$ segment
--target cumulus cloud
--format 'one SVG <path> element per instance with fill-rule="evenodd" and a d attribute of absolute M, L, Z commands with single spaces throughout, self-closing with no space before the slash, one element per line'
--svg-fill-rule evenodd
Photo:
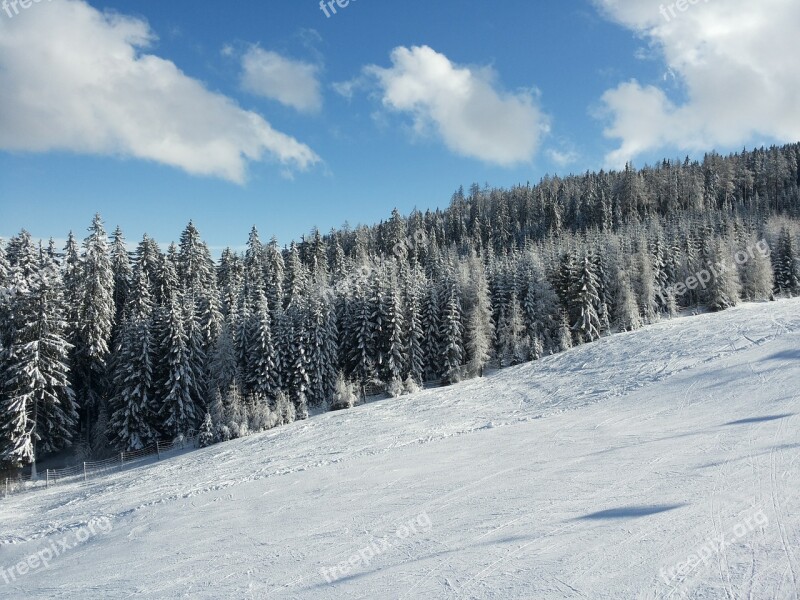
<path fill-rule="evenodd" d="M 605 133 L 610 138 L 621 140 L 620 146 L 606 157 L 609 166 L 618 167 L 641 153 L 664 148 L 699 150 L 720 146 L 731 147 L 764 138 L 779 142 L 800 140 L 800 65 L 796 58 L 796 33 L 800 24 L 800 4 L 795 0 L 692 0 L 677 3 L 672 0 L 594 0 L 602 11 L 613 20 L 629 28 L 645 39 L 664 61 L 666 68 L 680 83 L 683 100 L 673 100 L 664 88 L 631 80 L 605 92 L 602 98 L 603 110 L 609 123 Z"/>
<path fill-rule="evenodd" d="M 312 64 L 284 57 L 279 54 L 256 47 L 251 47 L 242 58 L 242 86 L 247 91 L 279 102 L 302 112 L 318 112 L 322 106 L 322 98 L 318 76 L 318 67 Z"/>
<path fill-rule="evenodd" d="M 150 160 L 182 169 L 192 174 L 219 177 L 238 183 L 244 182 L 249 161 L 275 160 L 285 168 L 306 169 L 320 160 L 311 149 L 294 138 L 276 130 L 258 114 L 241 109 L 231 98 L 210 91 L 200 82 L 184 74 L 173 62 L 143 52 L 156 38 L 145 21 L 113 13 L 101 13 L 81 0 L 63 0 L 35 5 L 12 19 L 0 19 L 0 150 L 39 152 L 61 150 L 100 155 L 115 155 Z"/>
<path fill-rule="evenodd" d="M 509 166 L 531 160 L 547 127 L 546 120 L 530 91 L 510 93 L 497 90 L 495 74 L 488 68 L 477 69 L 455 65 L 445 56 L 426 46 L 408 48 L 399 46 L 391 54 L 392 67 L 384 68 L 374 65 L 366 67 L 365 73 L 378 81 L 384 106 L 392 110 L 412 115 L 415 131 L 421 133 L 434 129 L 447 147 L 458 154 L 505 166 Z"/>
<path fill-rule="evenodd" d="M 560 167 L 565 167 L 576 162 L 579 157 L 578 153 L 573 150 L 564 150 L 548 149 L 546 153 L 549 159 Z"/>

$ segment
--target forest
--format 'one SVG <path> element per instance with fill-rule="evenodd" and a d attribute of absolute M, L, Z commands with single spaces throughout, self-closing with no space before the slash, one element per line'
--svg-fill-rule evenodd
<path fill-rule="evenodd" d="M 130 246 L 119 226 L 109 235 L 100 214 L 95 216 L 82 240 L 69 233 L 65 247 L 35 242 L 26 229 L 0 245 L 0 468 L 20 468 L 69 447 L 83 457 L 103 457 L 119 450 L 136 450 L 163 439 L 199 432 L 203 445 L 239 437 L 309 417 L 309 412 L 351 408 L 370 393 L 397 397 L 429 385 L 447 385 L 485 374 L 486 370 L 520 364 L 685 313 L 723 310 L 743 301 L 768 301 L 800 294 L 800 143 L 731 154 L 707 154 L 702 161 L 666 160 L 654 166 L 541 179 L 538 184 L 499 189 L 476 185 L 455 191 L 446 209 L 392 215 L 378 225 L 343 226 L 324 234 L 316 230 L 282 248 L 274 238 L 265 242 L 253 226 L 244 253 L 226 249 L 216 261 L 191 220 L 176 242 L 163 249 L 148 235 Z"/>

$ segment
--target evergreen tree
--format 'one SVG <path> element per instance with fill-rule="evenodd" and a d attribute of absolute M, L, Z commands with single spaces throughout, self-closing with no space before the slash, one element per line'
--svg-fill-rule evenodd
<path fill-rule="evenodd" d="M 422 292 L 424 284 L 424 274 L 418 265 L 407 279 L 405 289 L 405 299 L 407 330 L 408 330 L 406 352 L 407 359 L 405 377 L 410 378 L 419 386 L 424 382 L 425 362 L 425 357 L 422 309 Z"/>
<path fill-rule="evenodd" d="M 642 322 L 638 305 L 631 285 L 630 278 L 627 272 L 619 267 L 617 274 L 617 294 L 615 300 L 615 304 L 616 308 L 614 316 L 614 324 L 619 331 L 632 331 L 638 329 L 642 326 Z"/>
<path fill-rule="evenodd" d="M 508 307 L 503 316 L 499 327 L 500 353 L 500 366 L 508 366 L 520 364 L 530 359 L 529 339 L 526 335 L 526 329 L 523 320 L 523 313 L 516 295 L 512 293 Z"/>
<path fill-rule="evenodd" d="M 466 299 L 464 303 L 467 309 L 466 347 L 468 364 L 468 372 L 471 377 L 483 376 L 483 372 L 491 357 L 492 341 L 494 337 L 494 325 L 492 321 L 492 310 L 489 286 L 484 267 L 480 259 L 473 253 L 466 264 L 466 277 L 461 277 L 468 280 L 463 284 L 466 290 Z"/>
<path fill-rule="evenodd" d="M 594 267 L 588 255 L 584 259 L 573 286 L 573 323 L 572 328 L 580 342 L 589 342 L 599 339 L 601 327 L 599 313 L 600 301 L 598 290 L 597 278 L 594 272 Z"/>
<path fill-rule="evenodd" d="M 558 331 L 561 317 L 558 296 L 545 275 L 544 269 L 539 262 L 538 257 L 534 257 L 529 267 L 527 275 L 527 290 L 522 302 L 524 320 L 527 325 L 528 336 L 531 341 L 532 357 L 538 358 L 545 353 L 559 352 Z M 541 345 L 541 354 L 537 347 Z"/>
<path fill-rule="evenodd" d="M 708 307 L 713 311 L 720 311 L 735 306 L 738 302 L 741 288 L 737 268 L 728 260 L 729 252 L 727 246 L 722 240 L 712 241 L 710 270 L 712 271 L 712 277 L 707 289 Z"/>
<path fill-rule="evenodd" d="M 104 228 L 100 216 L 96 215 L 89 230 L 89 236 L 85 239 L 79 280 L 82 293 L 79 299 L 74 359 L 75 383 L 79 404 L 83 412 L 83 429 L 89 433 L 107 390 L 107 370 L 109 354 L 109 343 L 114 321 L 114 276 Z"/>
<path fill-rule="evenodd" d="M 780 294 L 785 294 L 791 297 L 800 293 L 800 267 L 798 264 L 798 254 L 791 234 L 788 228 L 784 227 L 780 232 L 773 259 L 775 291 Z"/>
<path fill-rule="evenodd" d="M 744 261 L 739 261 L 740 271 L 740 278 L 742 287 L 741 294 L 743 299 L 750 301 L 774 300 L 773 290 L 774 286 L 774 278 L 772 265 L 767 246 L 761 242 L 757 241 L 754 235 L 750 235 L 747 245 L 748 250 L 742 251 L 739 257 L 744 256 Z"/>
<path fill-rule="evenodd" d="M 128 451 L 141 449 L 157 439 L 157 427 L 154 373 L 155 343 L 153 338 L 152 301 L 146 274 L 137 266 L 126 311 L 127 315 L 121 328 L 114 366 L 113 384 L 114 392 L 110 400 L 110 414 L 109 431 L 111 439 L 117 447 Z"/>
<path fill-rule="evenodd" d="M 386 367 L 384 371 L 384 380 L 388 382 L 394 381 L 402 382 L 407 362 L 405 343 L 405 330 L 404 309 L 401 296 L 396 282 L 392 282 L 386 297 L 387 310 L 385 327 L 386 331 L 385 335 L 386 343 L 385 351 L 386 357 Z"/>
<path fill-rule="evenodd" d="M 461 380 L 461 367 L 464 361 L 465 355 L 463 336 L 464 330 L 462 319 L 462 307 L 456 283 L 451 273 L 445 287 L 444 308 L 440 325 L 439 336 L 441 343 L 442 369 L 441 376 L 443 383 L 452 384 Z"/>
<path fill-rule="evenodd" d="M 124 237 L 119 226 L 114 231 L 111 249 L 111 266 L 114 277 L 114 289 L 113 296 L 115 309 L 114 318 L 114 323 L 118 328 L 123 320 L 124 312 L 131 284 L 132 271 L 129 257 Z"/>
<path fill-rule="evenodd" d="M 210 387 L 215 388 L 222 394 L 226 394 L 234 384 L 240 377 L 233 338 L 229 325 L 223 321 L 222 329 L 213 346 L 210 362 Z"/>
<path fill-rule="evenodd" d="M 246 376 L 248 387 L 252 392 L 256 404 L 267 404 L 272 403 L 279 389 L 278 365 L 275 348 L 272 339 L 271 322 L 266 298 L 263 292 L 258 297 L 254 311 L 249 320 L 249 332 L 247 338 L 248 343 Z"/>
<path fill-rule="evenodd" d="M 308 358 L 309 374 L 309 384 L 306 396 L 309 403 L 313 406 L 320 406 L 328 404 L 333 398 L 337 373 L 338 352 L 337 339 L 337 327 L 336 314 L 329 298 L 324 289 L 320 289 L 310 300 L 308 325 L 309 329 L 309 354 Z"/>
<path fill-rule="evenodd" d="M 204 448 L 213 444 L 215 438 L 213 421 L 210 413 L 206 412 L 199 434 L 198 439 L 199 447 Z"/>
<path fill-rule="evenodd" d="M 194 378 L 194 370 L 190 353 L 190 341 L 186 330 L 185 317 L 178 294 L 175 290 L 177 283 L 172 259 L 168 256 L 165 261 L 164 282 L 162 294 L 167 303 L 162 309 L 158 344 L 160 361 L 163 366 L 157 389 L 160 429 L 165 435 L 176 436 L 186 434 L 196 427 L 199 415 L 196 400 L 197 383 Z"/>
<path fill-rule="evenodd" d="M 16 465 L 35 464 L 37 453 L 48 453 L 70 445 L 77 416 L 73 392 L 68 379 L 69 369 L 67 364 L 70 345 L 65 339 L 66 325 L 64 318 L 62 282 L 55 263 L 39 249 L 35 251 L 28 235 L 24 233 L 13 241 L 19 241 L 18 251 L 10 263 L 10 281 L 13 291 L 9 304 L 14 318 L 0 370 L 0 444 L 0 460 Z"/>
<path fill-rule="evenodd" d="M 428 289 L 428 293 L 424 298 L 422 319 L 423 329 L 423 344 L 425 360 L 425 379 L 434 379 L 442 373 L 442 357 L 440 353 L 441 345 L 440 328 L 441 324 L 439 292 L 436 283 L 431 282 Z"/>

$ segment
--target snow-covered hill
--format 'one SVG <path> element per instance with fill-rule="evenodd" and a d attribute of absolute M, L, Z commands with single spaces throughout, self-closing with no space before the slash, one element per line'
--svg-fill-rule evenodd
<path fill-rule="evenodd" d="M 635 333 L 614 336 L 570 352 L 455 386 L 318 416 L 310 420 L 100 480 L 10 497 L 0 503 L 0 598 L 532 598 L 709 598 L 798 599 L 800 582 L 800 300 L 745 306 L 722 313 L 668 321 Z"/>

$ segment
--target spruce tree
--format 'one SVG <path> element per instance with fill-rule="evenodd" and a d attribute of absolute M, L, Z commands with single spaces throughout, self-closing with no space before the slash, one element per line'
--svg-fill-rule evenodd
<path fill-rule="evenodd" d="M 466 347 L 469 375 L 473 377 L 481 376 L 491 357 L 492 343 L 494 336 L 494 325 L 492 321 L 492 312 L 490 292 L 484 266 L 481 260 L 473 252 L 466 264 L 466 299 L 464 304 L 467 308 Z"/>
<path fill-rule="evenodd" d="M 66 339 L 62 281 L 55 263 L 39 249 L 33 247 L 28 234 L 24 233 L 13 241 L 19 242 L 10 265 L 9 281 L 13 290 L 8 304 L 14 317 L 6 342 L 7 346 L 0 369 L 0 448 L 2 461 L 19 466 L 35 463 L 37 454 L 51 452 L 68 446 L 71 442 L 77 418 L 74 396 L 69 380 L 68 358 L 70 346 Z"/>
<path fill-rule="evenodd" d="M 461 380 L 461 367 L 465 359 L 464 341 L 463 313 L 460 296 L 454 276 L 450 274 L 446 283 L 443 309 L 439 332 L 439 337 L 441 344 L 440 351 L 442 358 L 442 365 L 441 378 L 444 384 L 453 384 Z"/>
<path fill-rule="evenodd" d="M 153 333 L 153 305 L 146 273 L 137 266 L 134 271 L 134 278 L 125 312 L 126 316 L 120 330 L 119 342 L 114 363 L 113 385 L 114 392 L 110 399 L 110 413 L 109 432 L 111 440 L 118 448 L 131 451 L 141 449 L 157 439 L 158 420 L 156 416 L 157 408 L 155 393 L 154 364 L 156 347 Z"/>
<path fill-rule="evenodd" d="M 424 285 L 424 272 L 416 265 L 406 281 L 405 290 L 405 299 L 407 330 L 408 330 L 406 352 L 407 359 L 405 377 L 410 378 L 418 385 L 424 383 L 425 357 L 422 309 L 422 301 Z"/>
<path fill-rule="evenodd" d="M 107 391 L 107 373 L 110 338 L 114 322 L 114 275 L 105 231 L 100 216 L 96 215 L 89 229 L 89 234 L 84 242 L 79 283 L 81 294 L 79 299 L 74 357 L 75 382 L 78 401 L 82 411 L 84 431 L 91 436 L 91 429 Z"/>
<path fill-rule="evenodd" d="M 248 343 L 246 376 L 248 387 L 252 392 L 255 404 L 272 404 L 279 389 L 279 382 L 278 365 L 275 347 L 273 343 L 271 321 L 267 300 L 262 291 L 258 297 L 253 313 L 249 318 L 247 342 Z"/>
<path fill-rule="evenodd" d="M 760 301 L 773 299 L 774 277 L 772 264 L 767 246 L 761 242 L 756 240 L 756 236 L 752 235 L 747 239 L 747 250 L 742 250 L 738 257 L 744 257 L 743 261 L 739 261 L 742 298 L 749 301 Z"/>
<path fill-rule="evenodd" d="M 775 291 L 780 294 L 784 294 L 790 297 L 800 293 L 800 256 L 797 251 L 791 233 L 786 226 L 781 230 L 773 257 Z"/>
<path fill-rule="evenodd" d="M 601 327 L 599 313 L 600 301 L 597 278 L 594 272 L 594 265 L 587 254 L 584 258 L 573 285 L 573 307 L 572 328 L 580 342 L 589 342 L 599 339 Z"/>

